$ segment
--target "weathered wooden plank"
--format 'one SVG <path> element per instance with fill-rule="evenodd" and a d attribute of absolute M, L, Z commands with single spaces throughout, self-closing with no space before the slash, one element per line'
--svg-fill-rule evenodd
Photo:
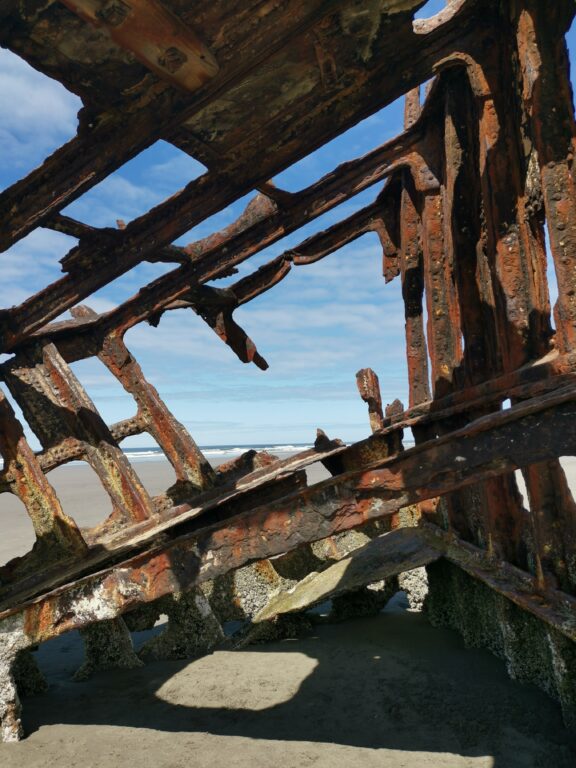
<path fill-rule="evenodd" d="M 313 572 L 289 590 L 276 595 L 254 617 L 252 621 L 256 624 L 282 614 L 303 610 L 324 601 L 379 581 L 428 564 L 442 557 L 442 548 L 435 546 L 431 546 L 419 528 L 401 528 L 378 537 L 320 573 Z"/>

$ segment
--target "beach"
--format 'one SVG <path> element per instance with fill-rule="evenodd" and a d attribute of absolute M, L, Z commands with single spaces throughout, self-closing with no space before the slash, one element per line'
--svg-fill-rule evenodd
<path fill-rule="evenodd" d="M 0 745 L 1 768 L 40 768 L 51 766 L 174 768 L 187 766 L 225 768 L 316 766 L 410 768 L 562 768 L 575 765 L 576 737 L 563 727 L 559 706 L 537 688 L 509 680 L 503 663 L 485 651 L 466 649 L 457 633 L 431 627 L 422 613 L 411 612 L 400 594 L 381 615 L 318 627 L 299 639 L 249 647 L 240 651 L 220 651 L 193 661 L 148 663 L 140 669 L 100 673 L 85 682 L 74 682 L 71 677 L 82 661 L 82 644 L 76 632 L 43 644 L 36 656 L 51 686 L 46 694 L 23 700 L 27 740 L 15 745 Z M 49 473 L 65 510 L 83 527 L 105 519 L 111 508 L 90 467 L 73 465 Z M 11 533 L 0 540 L 0 562 L 27 550 L 32 542 L 31 529 L 17 500 L 3 498 L 3 530 Z M 166 461 L 142 461 L 134 465 L 150 493 L 159 493 L 174 481 L 172 470 Z M 575 488 L 576 459 L 562 460 Z M 309 483 L 327 475 L 322 467 L 311 469 Z M 137 648 L 149 633 L 134 633 Z"/>

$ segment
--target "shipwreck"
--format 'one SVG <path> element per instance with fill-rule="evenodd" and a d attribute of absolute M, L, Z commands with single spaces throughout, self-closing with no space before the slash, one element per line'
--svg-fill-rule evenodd
<path fill-rule="evenodd" d="M 574 0 L 447 0 L 443 11 L 427 19 L 414 19 L 424 0 L 44 0 L 1 0 L 0 43 L 82 99 L 77 135 L 0 195 L 0 248 L 5 250 L 39 226 L 72 235 L 78 242 L 61 261 L 62 277 L 22 303 L 0 310 L 0 420 L 1 488 L 22 500 L 35 529 L 33 550 L 0 568 L 0 733 L 5 742 L 22 737 L 18 686 L 35 646 L 63 632 L 82 630 L 90 665 L 129 663 L 134 654 L 128 628 L 163 599 L 170 619 L 167 632 L 220 637 L 218 618 L 204 586 L 247 566 L 268 570 L 269 589 L 251 618 L 253 628 L 311 604 L 426 565 L 429 578 L 428 615 L 503 656 L 513 676 L 537 682 L 560 701 L 567 723 L 576 723 L 576 506 L 559 459 L 576 455 L 576 134 L 565 36 L 576 12 Z M 266 368 L 266 361 L 233 316 L 236 309 L 371 230 L 382 244 L 383 279 L 402 283 L 410 400 L 383 408 L 377 377 L 368 367 L 358 373 L 358 389 L 370 412 L 366 439 L 348 446 L 320 433 L 313 449 L 284 460 L 253 452 L 215 471 L 152 386 L 122 339 L 137 323 L 159 324 L 165 312 L 195 312 L 243 362 Z M 116 229 L 98 229 L 60 213 L 67 205 L 160 138 L 202 162 L 207 172 L 144 215 Z M 402 95 L 405 99 L 405 131 L 295 193 L 273 185 L 273 176 Z M 84 531 L 63 510 L 50 480 L 50 471 L 72 460 L 90 464 L 113 503 L 110 518 Z M 374 202 L 223 289 L 216 282 L 252 256 L 363 190 L 372 189 Z M 135 416 L 107 425 L 70 366 L 76 361 L 97 356 L 135 401 Z M 150 496 L 120 446 L 125 437 L 147 432 L 157 441 L 175 470 L 177 482 L 160 496 Z M 173 268 L 111 311 L 99 315 L 89 308 L 91 294 L 145 261 L 167 261 Z M 173 243 L 196 225 L 247 193 L 254 194 L 243 215 L 228 228 L 181 248 Z M 295 557 L 328 540 L 336 551 L 316 577 Z M 369 530 L 369 543 L 339 551 L 335 537 L 353 529 Z M 34 453 L 6 393 L 15 400 L 43 449 Z M 309 486 L 303 469 L 320 460 L 332 477 Z M 547 261 L 552 260 L 559 296 L 551 307 Z M 282 564 L 290 572 L 292 589 L 282 591 Z M 528 499 L 519 495 L 516 472 L 523 474 Z M 416 446 L 402 445 L 409 430 Z"/>

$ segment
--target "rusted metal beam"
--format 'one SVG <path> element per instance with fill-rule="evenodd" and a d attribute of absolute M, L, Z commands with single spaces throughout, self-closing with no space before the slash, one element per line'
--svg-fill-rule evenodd
<path fill-rule="evenodd" d="M 13 45 L 85 98 L 78 137 L 0 197 L 6 247 L 42 222 L 80 241 L 61 262 L 67 275 L 20 305 L 0 313 L 0 349 L 17 353 L 0 370 L 44 448 L 34 456 L 8 404 L 0 396 L 0 450 L 5 460 L 0 485 L 25 500 L 39 539 L 34 550 L 2 571 L 0 626 L 19 627 L 18 649 L 72 628 L 109 618 L 170 592 L 180 592 L 230 570 L 386 516 L 389 528 L 401 523 L 405 505 L 418 505 L 413 517 L 442 524 L 393 537 L 444 557 L 576 641 L 576 507 L 558 457 L 576 454 L 576 313 L 574 271 L 576 192 L 572 170 L 576 133 L 563 37 L 576 13 L 573 0 L 560 0 L 545 12 L 539 0 L 451 0 L 437 18 L 412 22 L 417 0 L 380 3 L 376 30 L 358 23 L 363 14 L 346 2 L 267 4 L 269 22 L 250 24 L 237 38 L 217 26 L 218 9 L 198 10 L 221 70 L 217 74 L 189 27 L 195 20 L 181 7 L 183 26 L 169 29 L 174 13 L 156 0 L 62 0 L 99 29 L 90 33 L 105 41 L 103 30 L 159 74 L 168 68 L 173 89 L 149 73 L 141 84 L 125 72 L 127 88 L 103 88 L 99 73 L 59 71 L 60 46 L 49 63 L 39 26 L 14 5 L 0 11 L 0 42 L 5 42 L 4 19 L 18 19 L 41 49 L 36 61 L 32 45 L 17 37 Z M 314 450 L 281 462 L 250 456 L 216 474 L 149 384 L 122 340 L 126 331 L 144 319 L 155 325 L 164 311 L 191 307 L 243 359 L 267 367 L 232 313 L 278 283 L 295 266 L 316 262 L 371 230 L 381 238 L 385 282 L 402 277 L 411 407 L 395 402 L 383 413 L 376 375 L 368 368 L 359 373 L 359 391 L 368 404 L 373 436 L 349 447 L 320 435 Z M 119 229 L 97 229 L 60 214 L 62 207 L 161 135 L 209 160 L 210 171 L 153 210 Z M 271 176 L 407 90 L 404 134 L 296 193 L 275 188 Z M 62 511 L 44 473 L 76 457 L 94 466 L 114 505 L 112 518 L 83 536 Z M 220 290 L 204 283 L 233 274 L 241 262 L 384 178 L 384 189 L 371 205 L 307 240 L 234 285 Z M 138 403 L 138 415 L 108 428 L 66 363 L 97 354 Z M 181 264 L 112 311 L 99 316 L 77 307 L 71 320 L 45 325 L 97 289 L 146 260 Z M 177 484 L 164 495 L 151 500 L 120 450 L 117 440 L 144 430 L 154 435 L 177 471 Z M 236 223 L 183 249 L 169 243 L 252 188 L 260 191 Z M 553 332 L 546 274 L 545 219 L 548 224 L 560 291 Z M 266 72 L 254 68 L 264 60 L 298 87 L 298 97 L 272 93 Z M 303 468 L 320 459 L 334 477 L 307 489 Z M 530 508 L 524 510 L 513 473 L 524 472 Z M 50 4 L 38 12 L 52 35 L 58 22 Z M 423 107 L 416 85 L 437 74 Z M 417 447 L 403 452 L 404 428 L 412 428 Z M 257 96 L 271 108 L 243 110 Z M 49 549 L 45 567 L 36 568 L 44 546 Z M 10 725 L 13 730 L 18 711 L 9 701 Z M 95 83 L 106 93 L 91 95 Z M 508 397 L 514 407 L 500 410 Z"/>
<path fill-rule="evenodd" d="M 138 363 L 128 350 L 121 338 L 111 335 L 106 337 L 98 354 L 99 358 L 137 403 L 139 418 L 146 424 L 146 429 L 161 447 L 166 457 L 174 468 L 179 488 L 173 490 L 187 494 L 212 487 L 215 482 L 215 473 L 184 426 L 176 420 L 163 402 L 155 388 L 146 380 Z M 77 307 L 73 312 L 75 317 L 92 317 L 97 315 L 87 307 Z"/>
<path fill-rule="evenodd" d="M 43 567 L 49 562 L 59 561 L 65 562 L 71 559 L 79 559 L 86 553 L 87 547 L 74 521 L 64 513 L 55 491 L 45 476 L 41 466 L 25 438 L 23 429 L 6 397 L 0 391 L 0 451 L 4 464 L 2 473 L 6 489 L 15 494 L 24 504 L 31 520 L 36 538 L 31 568 Z M 20 563 L 16 561 L 7 569 L 21 575 Z M 6 579 L 6 569 L 2 578 Z"/>
<path fill-rule="evenodd" d="M 44 226 L 49 229 L 89 242 L 93 242 L 99 239 L 114 238 L 115 230 L 109 228 L 101 229 L 88 225 L 73 218 L 59 214 L 55 214 L 52 218 L 45 222 Z M 188 261 L 188 257 L 184 249 L 171 245 L 147 256 L 146 260 L 152 262 L 185 263 Z M 118 229 L 125 229 L 123 222 L 117 222 L 123 224 L 123 226 L 118 226 Z"/>
<path fill-rule="evenodd" d="M 423 308 L 424 284 L 421 226 L 419 216 L 413 201 L 416 195 L 414 183 L 407 170 L 403 170 L 402 179 L 402 186 L 400 204 L 400 268 L 405 318 L 406 351 L 409 386 L 409 407 L 430 399 L 430 391 L 428 353 L 428 346 L 425 333 Z M 422 111 L 419 88 L 409 92 L 405 98 L 404 129 L 408 130 L 419 120 Z"/>
<path fill-rule="evenodd" d="M 557 459 L 533 465 L 523 470 L 528 496 L 527 500 L 531 512 L 532 534 L 537 582 L 541 589 L 549 586 L 573 593 L 576 578 L 572 566 L 576 545 L 576 504 L 563 468 Z"/>
<path fill-rule="evenodd" d="M 163 5 L 152 0 L 112 0 L 102 3 L 97 0 L 61 0 L 70 10 L 95 27 L 105 29 L 114 43 L 128 50 L 142 63 L 158 75 L 172 84 L 192 92 L 197 90 L 215 76 L 219 69 L 217 62 L 210 50 L 186 24 Z"/>
<path fill-rule="evenodd" d="M 83 443 L 85 458 L 98 475 L 112 502 L 113 512 L 108 524 L 116 526 L 129 521 L 139 522 L 154 516 L 155 512 L 151 499 L 76 377 L 53 345 L 38 346 L 34 349 L 28 349 L 26 355 L 17 356 L 2 367 L 3 378 L 13 395 L 19 403 L 27 420 L 46 450 L 72 436 Z"/>
<path fill-rule="evenodd" d="M 523 400 L 552 392 L 576 381 L 576 360 L 571 356 L 554 355 L 550 360 L 546 360 L 518 371 L 464 390 L 459 390 L 441 400 L 427 401 L 405 411 L 384 417 L 379 430 L 385 435 L 403 429 L 418 430 L 429 425 L 447 421 L 470 410 L 484 411 L 488 406 L 494 406 L 510 396 L 514 399 Z M 42 470 L 47 472 L 69 461 L 84 458 L 85 446 L 83 442 L 72 438 L 68 438 L 36 456 Z M 315 449 L 276 463 L 262 475 L 250 475 L 249 479 L 268 476 L 271 470 L 275 473 L 294 470 L 318 461 L 322 458 Z M 147 422 L 140 413 L 133 417 L 109 426 L 115 442 L 119 442 L 127 437 L 147 431 Z M 0 473 L 0 489 L 8 491 L 9 487 L 4 473 Z M 330 452 L 336 456 L 343 451 L 341 446 Z"/>
<path fill-rule="evenodd" d="M 529 212 L 530 183 L 527 165 L 526 151 L 518 118 L 520 103 L 511 109 L 510 94 L 504 83 L 516 81 L 512 59 L 503 56 L 495 49 L 486 52 L 483 57 L 469 58 L 467 70 L 477 105 L 479 132 L 479 172 L 485 222 L 485 243 L 491 276 L 496 326 L 494 342 L 497 346 L 503 370 L 511 370 L 549 351 L 551 334 L 547 292 L 541 288 L 545 283 L 545 249 L 543 240 L 535 237 Z"/>
<path fill-rule="evenodd" d="M 218 313 L 231 311 L 273 287 L 289 273 L 292 262 L 298 266 L 313 263 L 342 247 L 365 232 L 378 227 L 383 207 L 394 206 L 392 195 L 395 190 L 386 188 L 375 203 L 322 232 L 308 238 L 294 248 L 288 250 L 250 275 L 225 289 L 217 289 L 199 284 L 208 278 L 200 278 L 196 281 L 183 282 L 185 278 L 181 275 L 177 295 L 184 298 L 171 299 L 171 292 L 164 305 L 156 301 L 145 315 L 136 308 L 150 304 L 150 287 L 133 298 L 131 305 L 132 319 L 119 321 L 127 314 L 123 305 L 116 310 L 94 317 L 75 318 L 50 324 L 33 333 L 35 339 L 49 339 L 58 345 L 63 356 L 69 362 L 94 354 L 99 344 L 96 340 L 121 329 L 125 330 L 144 319 L 155 326 L 165 310 L 191 308 L 208 322 L 214 330 Z M 216 254 L 237 248 L 237 240 L 233 233 L 238 229 L 238 241 L 243 233 L 242 225 L 247 221 L 247 213 L 257 205 L 254 200 L 233 227 L 188 247 L 192 255 L 208 256 L 214 247 Z M 227 265 L 209 278 L 213 279 L 227 275 L 232 269 Z M 240 346 L 234 350 L 243 361 L 250 359 Z M 261 247 L 261 237 L 255 234 L 252 240 L 256 251 Z M 153 284 L 159 292 L 163 289 L 167 282 L 160 280 Z M 278 212 L 274 208 L 272 216 Z"/>
<path fill-rule="evenodd" d="M 129 109 L 92 118 L 83 135 L 73 140 L 47 160 L 43 166 L 0 196 L 0 212 L 11 211 L 11 231 L 3 232 L 0 238 L 0 247 L 5 249 L 70 202 L 161 136 L 169 136 L 178 124 L 190 119 L 218 95 L 222 95 L 274 53 L 289 43 L 290 39 L 317 23 L 326 15 L 343 3 L 332 1 L 309 6 L 295 1 L 284 5 L 280 15 L 266 25 L 267 33 L 256 30 L 257 44 L 254 39 L 246 42 L 245 49 L 240 48 L 226 67 L 190 101 L 175 102 L 171 94 L 162 93 L 148 106 L 132 116 Z M 310 147 L 319 145 L 364 116 L 366 96 L 363 91 L 350 89 L 350 115 L 341 115 L 342 123 L 336 131 L 332 121 L 322 127 L 324 135 L 314 138 L 309 134 Z M 430 53 L 422 51 L 406 20 L 405 33 L 414 45 L 411 57 L 406 50 L 406 69 L 416 82 L 426 80 L 431 74 L 432 58 Z M 388 75 L 386 79 L 389 89 L 382 89 L 382 78 L 371 72 L 371 78 L 364 88 L 376 101 L 369 111 L 375 111 L 401 95 L 402 86 Z M 439 37 L 448 49 L 471 19 L 467 19 L 467 8 L 458 24 L 449 24 Z M 268 177 L 298 158 L 292 149 L 292 156 L 283 160 L 283 165 L 267 171 Z M 113 152 L 101 153 L 100 148 L 107 145 L 114 148 Z M 435 34 L 431 34 L 429 42 L 433 48 Z M 416 62 L 419 58 L 421 71 L 417 72 Z M 386 73 L 384 61 L 381 68 Z M 166 119 L 158 118 L 166 113 Z"/>
<path fill-rule="evenodd" d="M 550 14 L 543 14 L 540 5 L 531 1 L 520 4 L 515 0 L 511 3 L 514 22 L 515 45 L 519 61 L 518 88 L 524 132 L 524 152 L 528 142 L 531 149 L 526 186 L 530 192 L 531 218 L 537 217 L 539 225 L 539 242 L 542 253 L 536 262 L 543 275 L 541 290 L 548 299 L 545 278 L 546 259 L 543 228 L 546 221 L 558 285 L 558 300 L 554 309 L 556 324 L 556 347 L 569 352 L 574 349 L 576 318 L 574 295 L 574 233 L 576 225 L 575 188 L 572 167 L 576 136 L 567 52 L 564 38 L 576 11 L 572 2 L 556 3 Z M 554 586 L 573 593 L 576 586 L 576 574 L 572 566 L 576 552 L 576 505 L 560 462 L 552 462 L 531 466 L 524 471 L 530 514 L 532 547 L 539 587 Z M 537 329 L 531 329 L 532 345 L 539 342 Z"/>
<path fill-rule="evenodd" d="M 284 254 L 244 278 L 225 289 L 217 289 L 203 285 L 195 285 L 185 294 L 186 298 L 173 301 L 164 306 L 162 310 L 146 318 L 150 324 L 157 326 L 164 311 L 186 308 L 192 308 L 235 353 L 243 363 L 253 362 L 262 370 L 268 369 L 268 363 L 258 352 L 254 343 L 235 321 L 233 315 L 235 309 L 271 289 L 287 276 L 291 268 L 291 263 Z"/>
<path fill-rule="evenodd" d="M 381 220 L 382 213 L 381 208 L 382 204 L 379 200 L 325 230 L 308 238 L 298 245 L 288 251 L 297 266 L 312 264 L 317 262 L 348 244 L 369 231 L 376 231 Z M 392 195 L 381 193 L 385 198 L 385 205 L 393 205 Z"/>
<path fill-rule="evenodd" d="M 73 437 L 68 437 L 55 445 L 34 455 L 42 471 L 46 473 L 68 462 L 85 458 L 85 443 Z M 110 425 L 110 432 L 115 442 L 119 443 L 127 437 L 137 435 L 146 431 L 146 422 L 138 415 Z M 5 468 L 0 473 L 0 493 L 11 491 Z"/>
<path fill-rule="evenodd" d="M 576 125 L 574 114 L 568 55 L 564 38 L 574 17 L 574 5 L 568 0 L 558 0 L 548 14 L 542 4 L 530 0 L 521 4 L 515 0 L 513 4 L 517 21 L 517 46 L 523 87 L 522 94 L 530 125 L 530 132 L 537 154 L 541 180 L 541 188 L 547 220 L 550 243 L 559 289 L 555 313 L 560 349 L 573 350 L 576 343 L 576 297 L 574 289 L 574 276 L 576 268 L 576 188 L 572 166 L 576 144 Z"/>
<path fill-rule="evenodd" d="M 267 178 L 281 168 L 279 164 L 267 168 L 261 163 L 253 163 L 259 170 L 258 177 L 250 178 L 243 176 L 245 182 L 240 186 L 230 183 L 217 174 L 207 174 L 194 182 L 147 215 L 133 221 L 126 228 L 111 255 L 109 241 L 97 248 L 95 243 L 89 252 L 81 247 L 76 248 L 63 261 L 64 268 L 73 272 L 19 307 L 8 311 L 2 316 L 3 336 L 3 347 L 7 350 L 45 323 L 105 283 L 120 275 L 145 258 L 150 251 L 166 244 L 182 235 L 195 224 L 235 199 L 250 187 Z M 399 159 L 390 157 L 383 169 L 375 152 L 341 170 L 342 180 L 333 174 L 305 191 L 309 193 L 320 192 L 324 181 L 325 192 L 329 191 L 330 183 L 339 185 L 338 195 L 332 202 L 326 201 L 319 211 L 314 204 L 310 213 L 295 226 L 318 215 L 349 196 L 371 185 L 390 172 L 389 163 Z M 404 154 L 404 163 L 418 163 L 419 154 L 413 156 L 407 149 L 404 135 L 404 144 L 395 146 L 397 155 Z M 426 174 L 416 179 L 423 189 L 433 187 L 436 183 L 428 168 Z M 362 162 L 374 172 L 361 182 L 353 176 L 362 172 Z M 349 195 L 342 195 L 340 190 L 349 180 L 351 189 Z M 474 45 L 479 43 L 477 33 L 474 38 Z M 89 266 L 98 263 L 97 270 Z M 293 229 L 286 228 L 285 234 Z M 265 239 L 268 244 L 274 240 Z"/>
<path fill-rule="evenodd" d="M 238 514 L 222 510 L 217 517 L 205 515 L 186 530 L 176 528 L 174 532 L 178 537 L 169 544 L 151 549 L 99 573 L 55 590 L 25 606 L 4 608 L 0 619 L 23 610 L 27 637 L 32 644 L 97 620 L 110 619 L 135 606 L 174 591 L 181 591 L 248 562 L 291 550 L 305 541 L 313 541 L 394 512 L 407 505 L 558 455 L 576 454 L 576 434 L 561 429 L 576 417 L 576 389 L 572 389 L 484 418 L 450 436 L 420 446 L 376 465 L 334 478 L 270 504 Z M 83 610 L 78 609 L 81 596 Z"/>
<path fill-rule="evenodd" d="M 500 403 L 510 397 L 527 399 L 557 388 L 569 382 L 576 371 L 576 354 L 562 355 L 553 353 L 517 370 L 464 389 L 460 389 L 442 398 L 423 402 L 392 418 L 392 423 L 410 427 L 410 420 L 435 420 L 437 414 L 441 420 L 450 416 L 464 413 L 468 410 L 482 409 Z"/>
<path fill-rule="evenodd" d="M 123 232 L 114 232 L 115 248 L 108 239 L 99 248 L 95 242 L 74 248 L 63 261 L 63 265 L 70 273 L 19 306 L 0 314 L 0 329 L 5 349 L 11 349 L 55 316 L 143 260 L 149 252 L 180 236 L 205 217 L 236 198 L 238 194 L 216 174 L 207 174 L 149 214 L 132 221 Z M 417 141 L 415 132 L 410 136 L 401 136 L 355 162 L 345 164 L 295 196 L 288 210 L 280 209 L 266 197 L 258 195 L 237 223 L 215 237 L 188 247 L 192 262 L 150 285 L 148 302 L 162 290 L 164 303 L 174 300 L 193 283 L 207 280 L 227 271 L 258 251 L 390 174 L 404 157 L 407 144 Z M 180 287 L 175 296 L 169 292 L 174 282 Z M 125 313 L 131 314 L 131 306 L 125 303 Z M 161 309 L 156 300 L 151 311 Z M 143 319 L 139 312 L 135 322 Z"/>
<path fill-rule="evenodd" d="M 454 387 L 453 372 L 461 360 L 462 350 L 460 331 L 460 316 L 455 282 L 452 273 L 454 268 L 453 253 L 447 238 L 444 223 L 447 213 L 444 196 L 441 192 L 433 192 L 425 195 L 422 204 L 422 240 L 424 280 L 426 289 L 428 320 L 428 346 L 430 352 L 432 387 L 435 398 L 444 396 Z"/>
<path fill-rule="evenodd" d="M 494 375 L 501 365 L 497 336 L 494 290 L 485 244 L 486 234 L 483 222 L 480 174 L 480 133 L 477 120 L 470 118 L 478 108 L 467 73 L 463 70 L 455 70 L 450 74 L 451 86 L 446 92 L 445 143 L 447 195 L 450 203 L 445 226 L 450 238 L 454 262 L 452 277 L 457 281 L 463 352 L 457 375 L 459 386 L 469 386 Z"/>
<path fill-rule="evenodd" d="M 292 266 L 286 255 L 282 255 L 225 289 L 219 289 L 204 285 L 195 285 L 182 294 L 185 298 L 168 303 L 162 309 L 147 316 L 147 322 L 156 327 L 165 311 L 183 309 L 193 309 L 235 353 L 242 362 L 253 362 L 264 371 L 268 366 L 266 361 L 260 356 L 251 340 L 232 318 L 234 310 L 272 288 L 287 276 Z M 111 336 L 119 338 L 117 330 L 109 315 L 85 311 L 82 306 L 71 309 L 72 319 L 51 324 L 35 334 L 35 341 L 55 343 L 66 361 L 71 362 L 100 353 L 106 339 Z"/>
<path fill-rule="evenodd" d="M 368 404 L 370 424 L 372 432 L 375 433 L 382 429 L 385 425 L 379 381 L 377 376 L 372 369 L 362 369 L 356 375 L 357 386 L 362 399 Z"/>
<path fill-rule="evenodd" d="M 532 463 L 576 452 L 576 434 L 569 430 L 558 436 L 558 424 L 567 424 L 574 415 L 576 388 L 570 388 L 483 418 L 448 436 L 434 440 L 390 458 L 387 437 L 379 434 L 346 448 L 337 449 L 346 473 L 261 508 L 250 524 L 250 530 L 259 530 L 263 537 L 251 542 L 250 547 L 268 547 L 267 532 L 285 541 L 299 542 L 323 538 L 337 531 L 357 526 L 369 519 L 395 513 L 399 509 Z M 279 476 L 277 468 L 260 470 L 235 490 L 206 500 L 198 499 L 198 506 L 181 504 L 165 522 L 131 536 L 117 552 L 108 544 L 109 556 L 117 560 L 119 553 L 154 541 L 159 533 L 170 528 L 174 537 L 215 525 L 224 529 L 230 524 L 230 537 L 237 528 L 238 503 L 248 493 L 243 508 L 252 509 L 258 497 L 249 495 L 253 492 L 261 493 L 263 478 Z M 282 550 L 252 552 L 243 552 L 247 559 L 268 557 Z M 106 561 L 99 558 L 99 568 Z"/>
<path fill-rule="evenodd" d="M 290 0 L 282 6 L 281 13 L 255 29 L 255 34 L 245 39 L 220 73 L 192 97 L 175 99 L 172 89 L 162 89 L 140 107 L 128 103 L 114 110 L 84 117 L 77 136 L 54 153 L 38 168 L 0 194 L 0 220 L 7 225 L 0 230 L 0 249 L 5 250 L 140 152 L 162 137 L 168 137 L 214 99 L 221 96 L 234 87 L 281 48 L 340 4 L 334 0 L 304 4 L 298 0 Z"/>

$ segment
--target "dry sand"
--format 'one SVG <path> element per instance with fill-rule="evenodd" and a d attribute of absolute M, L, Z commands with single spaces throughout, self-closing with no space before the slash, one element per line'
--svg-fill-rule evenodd
<path fill-rule="evenodd" d="M 257 768 L 310 766 L 412 768 L 562 768 L 575 765 L 576 737 L 563 729 L 559 707 L 538 689 L 510 681 L 502 663 L 486 652 L 465 649 L 456 633 L 431 628 L 422 614 L 407 612 L 400 599 L 377 617 L 319 627 L 307 637 L 234 652 L 220 652 L 192 662 L 153 662 L 138 670 L 102 673 L 85 682 L 73 682 L 70 677 L 82 660 L 81 642 L 75 632 L 42 645 L 37 658 L 51 685 L 47 694 L 24 700 L 24 724 L 29 737 L 18 745 L 0 745 L 0 768 L 82 767 L 193 768 Z M 50 474 L 66 509 L 82 525 L 92 524 L 107 515 L 109 504 L 96 490 L 95 475 L 85 467 L 67 467 Z M 0 562 L 30 545 L 30 532 L 17 505 L 3 505 L 3 529 L 12 535 L 0 541 Z M 164 462 L 142 462 L 137 468 L 150 491 L 158 492 L 171 483 L 171 470 Z M 576 459 L 567 462 L 574 489 Z M 134 637 L 137 645 L 150 633 L 139 633 Z"/>

